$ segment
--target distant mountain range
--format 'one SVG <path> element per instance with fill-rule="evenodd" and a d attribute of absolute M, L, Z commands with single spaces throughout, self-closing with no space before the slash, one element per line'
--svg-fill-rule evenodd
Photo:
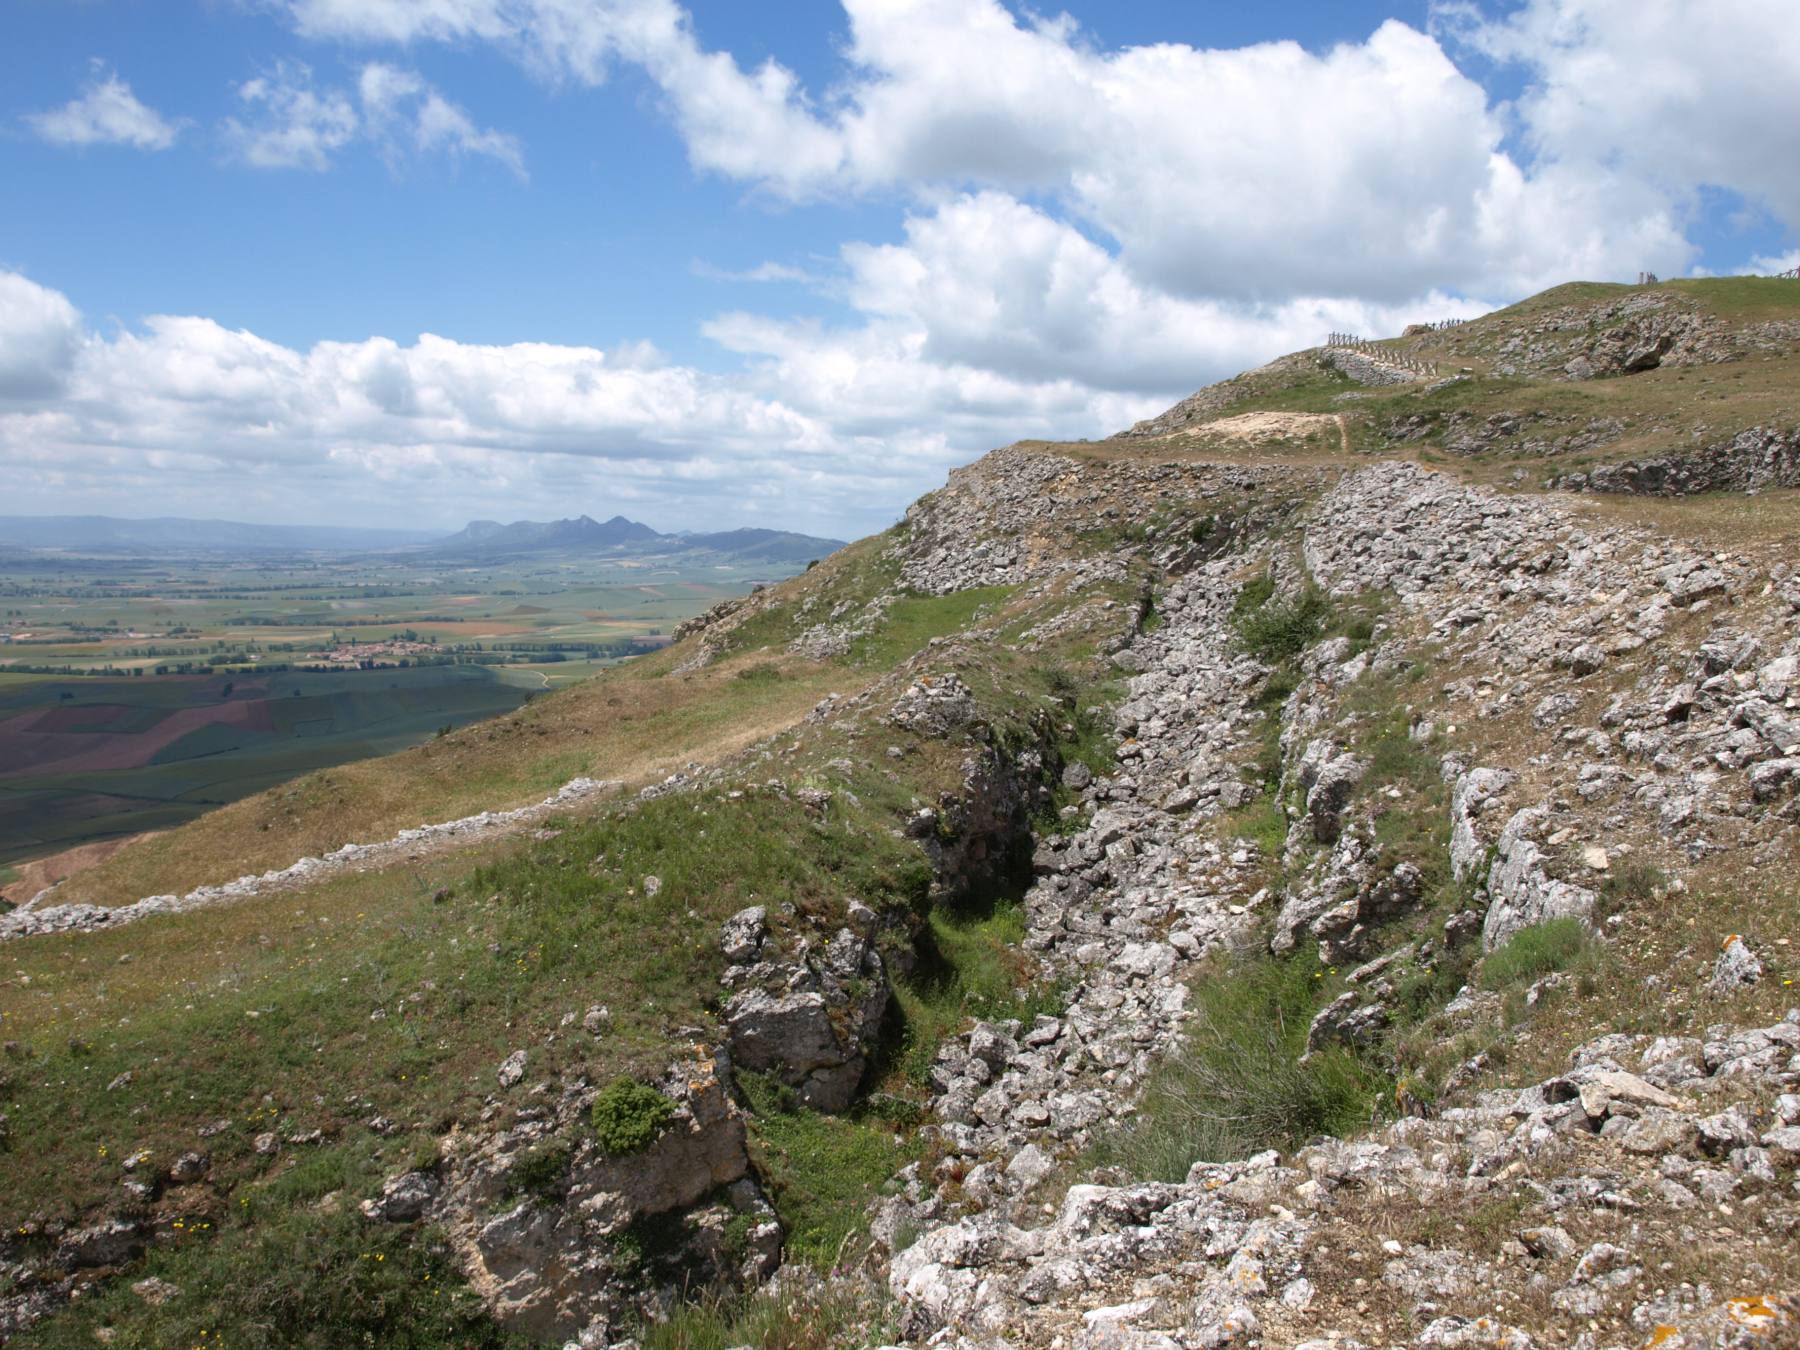
<path fill-rule="evenodd" d="M 844 546 L 844 541 L 770 529 L 741 529 L 712 533 L 663 534 L 646 525 L 617 515 L 602 523 L 585 516 L 548 522 L 518 521 L 508 524 L 486 520 L 474 521 L 457 534 L 433 542 L 422 551 L 432 555 L 487 560 L 540 552 L 613 552 L 622 555 L 661 555 L 681 553 L 708 553 L 743 561 L 792 564 L 820 558 Z"/>
<path fill-rule="evenodd" d="M 652 542 L 664 537 L 652 528 L 618 515 L 603 523 L 584 515 L 576 518 L 545 522 L 516 521 L 509 524 L 488 520 L 471 521 L 461 532 L 435 541 L 429 548 L 433 552 L 478 553 L 482 554 L 569 550 L 596 550 Z"/>
<path fill-rule="evenodd" d="M 404 550 L 415 556 L 484 562 L 530 554 L 558 552 L 613 553 L 622 556 L 711 555 L 746 563 L 798 564 L 821 558 L 843 546 L 843 541 L 769 529 L 741 529 L 712 533 L 664 533 L 619 515 L 601 523 L 586 516 L 548 522 L 476 520 L 452 536 L 430 531 L 318 526 L 278 526 L 181 518 L 126 519 L 103 516 L 0 516 L 0 550 L 58 549 L 160 553 L 204 551 L 272 553 L 301 551 L 376 552 Z"/>
<path fill-rule="evenodd" d="M 317 526 L 281 526 L 183 518 L 124 519 L 105 516 L 0 516 L 0 547 L 117 550 L 271 552 L 312 550 L 373 551 L 413 546 L 441 537 L 433 531 Z"/>

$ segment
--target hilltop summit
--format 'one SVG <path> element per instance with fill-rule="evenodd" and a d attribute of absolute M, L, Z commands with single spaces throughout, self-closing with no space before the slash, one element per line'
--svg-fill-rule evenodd
<path fill-rule="evenodd" d="M 442 553 L 514 553 L 563 549 L 600 549 L 663 539 L 663 535 L 647 526 L 618 515 L 601 524 L 585 514 L 577 517 L 545 522 L 522 520 L 507 524 L 484 520 L 471 521 L 464 530 L 433 543 L 430 551 Z"/>
<path fill-rule="evenodd" d="M 763 528 L 709 533 L 665 534 L 619 515 L 600 523 L 586 515 L 549 522 L 517 521 L 507 524 L 486 520 L 471 521 L 465 529 L 430 546 L 429 553 L 448 557 L 493 558 L 562 551 L 583 552 L 613 551 L 622 554 L 714 553 L 743 561 L 786 562 L 814 560 L 843 547 L 843 541 Z"/>

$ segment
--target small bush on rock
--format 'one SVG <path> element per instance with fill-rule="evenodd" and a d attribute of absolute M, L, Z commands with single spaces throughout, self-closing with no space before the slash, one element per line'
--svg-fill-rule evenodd
<path fill-rule="evenodd" d="M 591 1120 L 601 1152 L 609 1156 L 623 1156 L 639 1152 L 649 1147 L 675 1112 L 675 1104 L 656 1090 L 627 1078 L 619 1078 L 603 1090 L 596 1099 L 591 1111 Z"/>
<path fill-rule="evenodd" d="M 527 1151 L 513 1165 L 509 1178 L 509 1190 L 515 1194 L 524 1194 L 546 1199 L 558 1198 L 565 1190 L 570 1155 L 568 1149 L 551 1145 Z"/>

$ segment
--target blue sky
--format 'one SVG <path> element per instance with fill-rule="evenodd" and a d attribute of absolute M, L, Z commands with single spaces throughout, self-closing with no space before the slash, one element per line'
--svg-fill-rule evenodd
<path fill-rule="evenodd" d="M 1380 333 L 1411 319 L 1475 313 L 1566 278 L 1792 266 L 1800 208 L 1800 44 L 1787 0 L 1525 0 L 1525 4 L 1086 2 L 1032 11 L 991 0 L 796 0 L 776 6 L 624 0 L 13 0 L 0 19 L 0 442 L 14 509 L 455 526 L 470 515 L 632 514 L 664 528 L 754 523 L 853 534 L 881 526 L 955 464 L 1020 435 L 1101 436 L 1205 383 L 1345 327 Z"/>
<path fill-rule="evenodd" d="M 903 192 L 809 206 L 771 201 L 739 181 L 693 171 L 649 81 L 625 68 L 601 86 L 546 87 L 493 46 L 416 44 L 402 50 L 404 63 L 456 97 L 478 122 L 503 127 L 522 143 L 527 181 L 492 160 L 412 159 L 394 166 L 363 145 L 336 156 L 331 171 L 248 172 L 228 161 L 215 127 L 239 111 L 234 88 L 280 60 L 308 63 L 318 84 L 349 83 L 367 60 L 397 55 L 379 44 L 299 39 L 277 10 L 209 4 L 19 0 L 0 60 L 14 125 L 0 150 L 19 202 L 43 201 L 49 209 L 19 212 L 0 229 L 0 262 L 56 285 L 88 315 L 199 313 L 287 344 L 433 331 L 473 342 L 599 343 L 648 339 L 678 359 L 718 362 L 697 326 L 711 310 L 751 299 L 707 269 L 744 272 L 772 259 L 804 268 L 832 255 L 841 239 L 893 240 Z M 1363 38 L 1390 15 L 1424 26 L 1425 4 L 1322 3 L 1267 7 L 1163 2 L 1065 6 L 1098 45 L 1174 42 L 1231 46 L 1286 37 L 1317 47 Z M 846 20 L 836 0 L 789 0 L 781 5 L 693 4 L 697 36 L 749 66 L 771 57 L 794 69 L 810 89 L 825 89 L 841 76 Z M 72 153 L 19 127 L 17 115 L 65 104 L 92 75 L 96 58 L 150 108 L 191 122 L 167 154 L 99 144 Z M 783 307 L 828 314 L 836 308 L 793 287 Z"/>

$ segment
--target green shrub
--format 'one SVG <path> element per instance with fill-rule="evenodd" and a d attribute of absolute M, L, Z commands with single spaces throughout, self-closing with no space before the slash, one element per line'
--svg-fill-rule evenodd
<path fill-rule="evenodd" d="M 1270 663 L 1294 659 L 1324 633 L 1331 610 L 1330 599 L 1309 578 L 1295 595 L 1276 599 L 1274 578 L 1266 572 L 1244 586 L 1234 604 L 1232 622 L 1244 650 Z"/>
<path fill-rule="evenodd" d="M 924 1103 L 895 1093 L 876 1091 L 865 1098 L 862 1109 L 870 1118 L 883 1121 L 899 1130 L 913 1130 L 926 1121 L 926 1108 Z"/>
<path fill-rule="evenodd" d="M 591 1122 L 600 1148 L 607 1156 L 623 1156 L 639 1152 L 649 1147 L 675 1112 L 674 1103 L 656 1090 L 627 1078 L 619 1078 L 602 1090 L 591 1109 Z"/>
<path fill-rule="evenodd" d="M 399 1225 L 369 1224 L 351 1205 L 332 1212 L 259 1187 L 233 1201 L 226 1213 L 179 1228 L 160 1225 L 159 1240 L 126 1277 L 97 1283 L 81 1298 L 31 1331 L 28 1343 L 43 1350 L 89 1350 L 104 1338 L 120 1347 L 254 1346 L 320 1350 L 375 1346 L 405 1350 L 452 1346 L 483 1350 L 524 1350 L 529 1343 L 502 1330 L 488 1318 L 478 1298 L 462 1283 L 440 1234 Z M 365 1189 L 379 1184 L 380 1171 L 338 1149 L 317 1171 Z M 179 1290 L 165 1302 L 151 1305 L 130 1290 L 131 1281 L 153 1275 Z"/>
<path fill-rule="evenodd" d="M 1040 667 L 1036 672 L 1051 696 L 1072 706 L 1082 693 L 1083 683 L 1066 664 L 1056 663 Z"/>
<path fill-rule="evenodd" d="M 1432 1016 L 1453 999 L 1466 982 L 1472 959 L 1469 944 L 1456 949 L 1440 951 L 1431 964 L 1406 964 L 1396 978 L 1393 1002 L 1399 1023 L 1409 1026 L 1416 1026 Z"/>
<path fill-rule="evenodd" d="M 964 1029 L 970 1019 L 1017 1018 L 1028 1023 L 1038 1014 L 1060 1011 L 1066 992 L 1055 984 L 1040 981 L 1035 960 L 1021 947 L 1027 929 L 1024 910 L 1015 899 L 991 898 L 971 906 L 941 908 L 930 913 L 915 942 L 916 966 L 896 987 L 891 1016 L 897 1025 L 877 1067 L 884 1069 L 890 1056 L 907 1078 L 920 1087 L 928 1085 L 931 1066 L 941 1040 Z"/>
<path fill-rule="evenodd" d="M 1281 960 L 1264 958 L 1242 961 L 1195 985 L 1196 1016 L 1186 1045 L 1153 1073 L 1133 1129 L 1100 1146 L 1094 1162 L 1123 1166 L 1136 1177 L 1180 1181 L 1194 1162 L 1241 1158 L 1270 1147 L 1289 1148 L 1317 1134 L 1344 1134 L 1368 1122 L 1387 1091 L 1382 1077 L 1342 1047 L 1315 1052 L 1301 1062 L 1319 985 L 1316 960 L 1308 956 Z"/>
<path fill-rule="evenodd" d="M 1354 691 L 1355 698 L 1368 709 L 1361 712 L 1355 740 L 1357 749 L 1368 757 L 1366 778 L 1371 786 L 1405 785 L 1422 791 L 1440 782 L 1438 767 L 1441 752 L 1413 738 L 1411 708 L 1398 702 L 1399 693 L 1390 679 L 1365 676 Z"/>
<path fill-rule="evenodd" d="M 1299 685 L 1299 672 L 1291 665 L 1282 665 L 1271 672 L 1255 701 L 1255 706 L 1274 718 L 1278 727 L 1282 709 L 1287 699 Z"/>
<path fill-rule="evenodd" d="M 508 1180 L 510 1193 L 529 1195 L 545 1199 L 558 1198 L 566 1188 L 570 1154 L 567 1148 L 554 1145 L 546 1145 L 526 1151 L 513 1164 Z"/>
<path fill-rule="evenodd" d="M 1589 957 L 1592 939 L 1585 925 L 1576 918 L 1558 918 L 1522 929 L 1486 957 L 1481 970 L 1480 982 L 1484 988 L 1503 992 L 1527 986 L 1550 974 L 1572 968 Z"/>
<path fill-rule="evenodd" d="M 1241 618 L 1262 608 L 1274 597 L 1275 583 L 1272 573 L 1265 571 L 1243 585 L 1234 601 L 1233 612 L 1234 619 Z"/>
<path fill-rule="evenodd" d="M 1225 832 L 1232 837 L 1248 840 L 1255 844 L 1266 858 L 1279 860 L 1284 852 L 1288 828 L 1287 818 L 1278 800 L 1270 795 L 1264 795 L 1255 802 L 1224 818 L 1222 825 Z"/>
<path fill-rule="evenodd" d="M 1282 715 L 1286 700 L 1298 686 L 1299 675 L 1293 664 L 1288 661 L 1271 672 L 1254 704 L 1262 714 L 1256 733 L 1257 755 L 1255 762 L 1261 782 L 1273 790 L 1282 780 L 1284 765 L 1281 745 Z"/>

